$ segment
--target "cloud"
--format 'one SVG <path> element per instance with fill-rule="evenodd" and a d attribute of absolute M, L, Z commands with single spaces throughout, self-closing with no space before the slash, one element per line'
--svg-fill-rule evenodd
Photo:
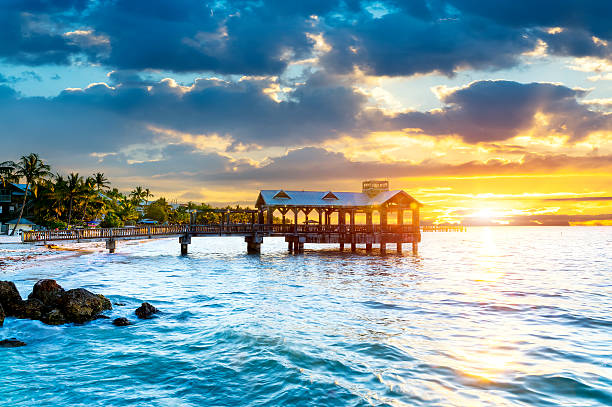
<path fill-rule="evenodd" d="M 8 62 L 29 65 L 81 63 L 85 60 L 117 69 L 160 70 L 179 72 L 214 72 L 220 74 L 277 75 L 283 73 L 292 62 L 313 58 L 320 50 L 316 38 L 321 39 L 331 47 L 323 51 L 320 61 L 328 70 L 342 73 L 351 72 L 357 67 L 374 75 L 402 76 L 438 72 L 450 75 L 465 69 L 487 70 L 508 68 L 517 65 L 525 53 L 534 49 L 541 41 L 545 41 L 549 54 L 610 58 L 610 50 L 606 42 L 612 33 L 606 18 L 611 7 L 595 1 L 577 3 L 569 0 L 536 5 L 524 1 L 484 4 L 472 0 L 422 1 L 400 2 L 395 1 L 365 2 L 332 0 L 324 1 L 290 2 L 275 0 L 255 1 L 235 0 L 207 3 L 199 0 L 155 1 L 126 0 L 93 2 L 85 0 L 37 1 L 13 1 L 4 6 L 0 22 L 0 57 Z"/>
<path fill-rule="evenodd" d="M 76 153 L 113 153 L 130 145 L 153 142 L 159 133 L 152 128 L 196 134 L 213 134 L 230 139 L 237 144 L 268 146 L 284 146 L 316 143 L 354 128 L 356 119 L 365 102 L 365 97 L 350 88 L 337 84 L 322 73 L 313 74 L 302 83 L 289 90 L 279 103 L 266 93 L 266 89 L 277 80 L 273 78 L 252 78 L 233 82 L 216 79 L 198 79 L 189 86 L 182 86 L 170 79 L 155 81 L 143 80 L 133 73 L 121 71 L 110 74 L 110 84 L 96 83 L 83 88 L 67 89 L 54 98 L 21 97 L 9 87 L 2 87 L 0 102 L 0 118 L 3 134 L 19 134 L 20 143 L 11 143 L 7 148 L 6 154 L 15 154 L 30 150 L 70 156 Z"/>
<path fill-rule="evenodd" d="M 547 201 L 570 201 L 580 202 L 601 201 L 612 201 L 612 197 L 573 197 L 571 198 L 554 198 L 544 199 Z"/>
<path fill-rule="evenodd" d="M 589 110 L 588 106 L 580 103 L 579 99 L 587 94 L 584 90 L 572 89 L 562 85 L 545 83 L 522 83 L 498 80 L 500 81 L 477 81 L 460 88 L 439 90 L 441 101 L 445 104 L 444 108 L 428 112 L 410 112 L 398 115 L 388 121 L 392 128 L 420 128 L 427 134 L 457 134 L 469 143 L 499 141 L 509 139 L 537 125 L 542 135 L 553 133 L 567 134 L 574 140 L 586 137 L 590 132 L 610 128 L 610 116 L 604 113 Z M 538 114 L 541 119 L 538 124 Z"/>
<path fill-rule="evenodd" d="M 7 62 L 34 66 L 48 64 L 71 64 L 71 57 L 79 53 L 80 48 L 54 28 L 59 22 L 54 21 L 48 14 L 68 6 L 73 6 L 80 2 L 58 1 L 57 9 L 51 5 L 55 2 L 43 2 L 33 1 L 31 2 L 11 2 L 2 5 L 3 9 L 0 15 L 0 57 Z"/>
<path fill-rule="evenodd" d="M 202 144 L 214 140 L 213 135 L 228 144 L 227 153 L 238 148 L 273 147 L 291 148 L 315 145 L 347 135 L 357 138 L 376 132 L 399 132 L 406 128 L 419 129 L 431 136 L 457 134 L 469 143 L 489 142 L 508 139 L 536 125 L 538 131 L 532 137 L 563 133 L 576 140 L 592 132 L 609 129 L 609 115 L 589 109 L 577 100 L 586 94 L 584 90 L 571 89 L 561 85 L 541 83 L 524 84 L 507 81 L 477 81 L 464 87 L 438 90 L 445 107 L 429 112 L 406 112 L 390 116 L 375 108 L 368 107 L 366 97 L 337 78 L 320 71 L 308 75 L 299 83 L 285 83 L 274 77 L 253 77 L 232 81 L 203 77 L 187 85 L 181 85 L 169 78 L 158 81 L 144 79 L 135 71 L 114 71 L 109 74 L 109 83 L 95 83 L 83 88 L 67 89 L 55 97 L 47 98 L 21 96 L 7 86 L 0 87 L 0 117 L 4 133 L 19 135 L 20 143 L 10 143 L 6 154 L 21 154 L 25 151 L 42 151 L 65 156 L 117 153 L 133 145 L 158 143 L 160 134 L 185 134 Z M 492 144 L 498 153 L 508 153 L 510 147 Z M 512 153 L 521 155 L 526 152 L 519 147 L 511 147 Z"/>
<path fill-rule="evenodd" d="M 258 168 L 247 164 L 237 166 L 236 171 L 205 175 L 202 180 L 215 182 L 242 181 L 266 183 L 281 182 L 302 182 L 306 179 L 322 179 L 333 181 L 356 179 L 420 177 L 449 177 L 496 176 L 537 173 L 546 174 L 564 172 L 595 170 L 612 172 L 612 156 L 586 157 L 578 157 L 563 155 L 544 155 L 526 154 L 521 161 L 507 161 L 492 159 L 485 162 L 473 161 L 457 164 L 442 163 L 434 160 L 425 160 L 419 163 L 403 161 L 397 162 L 350 161 L 341 153 L 314 147 L 291 150 L 286 155 L 274 158 L 266 165 Z"/>
<path fill-rule="evenodd" d="M 325 31 L 325 39 L 332 45 L 332 50 L 322 58 L 322 63 L 328 68 L 336 72 L 352 72 L 355 66 L 373 75 L 404 76 L 434 72 L 452 75 L 459 69 L 483 69 L 488 70 L 512 67 L 518 64 L 521 54 L 535 48 L 536 38 L 527 34 L 524 30 L 505 27 L 467 16 L 448 15 L 444 12 L 436 16 L 428 15 L 424 18 L 410 13 L 405 10 L 399 10 L 378 18 L 363 12 L 353 19 L 341 19 L 337 22 L 330 21 L 331 28 Z"/>

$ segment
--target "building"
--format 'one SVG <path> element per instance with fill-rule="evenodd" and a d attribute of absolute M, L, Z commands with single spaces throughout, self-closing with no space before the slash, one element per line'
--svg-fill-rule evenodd
<path fill-rule="evenodd" d="M 389 190 L 388 181 L 379 181 L 372 180 L 362 182 L 362 192 L 310 191 L 276 190 L 261 190 L 255 205 L 259 211 L 259 224 L 274 224 L 274 218 L 279 215 L 282 224 L 288 223 L 287 214 L 291 212 L 293 224 L 297 226 L 299 217 L 303 214 L 303 224 L 309 225 L 313 223 L 308 216 L 314 216 L 315 224 L 319 226 L 342 226 L 337 233 L 331 233 L 333 228 L 329 228 L 330 233 L 326 233 L 324 228 L 320 228 L 319 233 L 303 233 L 301 244 L 306 243 L 339 243 L 342 250 L 345 243 L 349 243 L 353 252 L 358 244 L 365 244 L 367 251 L 371 250 L 373 243 L 379 243 L 382 251 L 386 251 L 386 243 L 396 243 L 399 252 L 403 243 L 412 243 L 415 251 L 420 238 L 419 219 L 419 209 L 423 205 L 403 190 Z M 412 212 L 409 221 L 405 222 L 404 216 L 407 211 Z M 357 217 L 364 218 L 363 227 L 359 227 Z M 394 221 L 389 222 L 390 213 L 396 214 Z M 373 224 L 376 216 L 378 225 Z"/>
<path fill-rule="evenodd" d="M 18 217 L 24 198 L 26 188 L 26 184 L 8 183 L 3 186 L 0 183 L 0 223 L 4 224 L 8 221 Z M 24 211 L 23 217 L 29 216 L 31 208 L 34 200 L 28 199 Z M 29 199 L 32 195 L 32 191 L 28 190 Z"/>
<path fill-rule="evenodd" d="M 32 231 L 37 225 L 32 222 L 24 217 L 20 220 L 19 225 L 15 231 L 15 235 L 17 235 L 24 231 Z M 16 224 L 18 219 L 12 219 L 7 222 L 2 226 L 7 225 L 7 231 L 4 233 L 11 233 Z"/>

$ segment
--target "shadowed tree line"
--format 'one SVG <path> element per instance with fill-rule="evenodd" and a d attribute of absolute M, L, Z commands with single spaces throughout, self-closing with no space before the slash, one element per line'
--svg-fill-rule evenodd
<path fill-rule="evenodd" d="M 52 172 L 50 166 L 44 163 L 38 154 L 33 153 L 22 157 L 17 161 L 8 161 L 0 162 L 0 185 L 4 187 L 10 183 L 25 182 L 25 194 L 20 205 L 17 223 L 9 233 L 14 233 L 24 216 L 24 209 L 28 208 L 29 218 L 36 224 L 53 229 L 57 228 L 86 227 L 96 221 L 100 221 L 99 227 L 119 227 L 136 224 L 145 219 L 150 219 L 160 223 L 181 224 L 190 222 L 190 211 L 212 209 L 209 205 L 190 202 L 184 205 L 172 207 L 163 196 L 152 202 L 154 196 L 148 188 L 137 186 L 127 194 L 111 186 L 110 182 L 103 173 L 96 173 L 89 176 L 83 176 L 78 173 L 62 174 Z M 219 223 L 220 214 L 201 212 L 196 215 L 196 223 Z M 250 222 L 250 216 L 243 214 L 231 214 L 230 222 Z"/>

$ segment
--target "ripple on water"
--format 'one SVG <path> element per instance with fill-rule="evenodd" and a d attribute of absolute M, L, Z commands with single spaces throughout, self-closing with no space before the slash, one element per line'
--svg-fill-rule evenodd
<path fill-rule="evenodd" d="M 607 248 L 612 239 L 612 228 L 510 228 L 473 228 L 465 233 L 424 234 L 419 256 L 340 253 L 331 244 L 300 256 L 288 255 L 282 239 L 266 239 L 261 256 L 246 256 L 242 239 L 194 238 L 189 257 L 179 257 L 175 238 L 129 244 L 120 241 L 117 254 L 53 252 L 40 247 L 30 250 L 20 245 L 0 246 L 0 279 L 14 281 L 25 298 L 38 278 L 55 278 L 66 288 L 83 287 L 108 296 L 115 305 L 107 316 L 129 318 L 134 325 L 116 328 L 106 319 L 83 325 L 47 326 L 39 322 L 7 318 L 0 337 L 16 337 L 29 344 L 23 348 L 0 349 L 0 404 L 15 406 L 46 405 L 178 406 L 223 405 L 229 406 L 294 405 L 340 406 L 384 405 L 403 406 L 555 405 L 612 406 L 612 328 L 612 303 L 609 280 L 612 258 Z M 164 311 L 151 320 L 138 320 L 133 312 L 144 300 Z"/>

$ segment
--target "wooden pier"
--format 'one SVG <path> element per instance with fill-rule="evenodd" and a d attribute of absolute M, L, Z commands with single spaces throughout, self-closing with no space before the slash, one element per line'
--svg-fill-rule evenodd
<path fill-rule="evenodd" d="M 290 244 L 292 251 L 298 252 L 303 251 L 303 243 L 380 244 L 381 240 L 387 243 L 409 243 L 420 241 L 420 233 L 415 235 L 411 225 L 341 225 L 245 224 L 222 223 L 218 224 L 196 225 L 141 226 L 135 227 L 82 229 L 47 231 L 24 231 L 21 238 L 24 243 L 46 243 L 60 241 L 69 242 L 106 241 L 106 246 L 110 252 L 114 252 L 116 247 L 115 243 L 120 240 L 141 239 L 151 239 L 178 236 L 182 254 L 186 254 L 187 247 L 191 242 L 191 237 L 208 236 L 240 236 L 245 238 L 248 252 L 258 253 L 264 237 L 284 237 L 286 242 Z"/>
<path fill-rule="evenodd" d="M 116 248 L 116 241 L 131 239 L 149 239 L 173 236 L 178 236 L 182 254 L 186 255 L 192 237 L 205 236 L 244 236 L 248 253 L 259 253 L 264 237 L 283 237 L 291 253 L 303 253 L 304 244 L 338 244 L 341 252 L 347 244 L 354 253 L 359 245 L 365 245 L 366 252 L 371 252 L 374 244 L 379 245 L 381 254 L 386 253 L 387 243 L 395 244 L 398 252 L 402 252 L 402 243 L 412 244 L 413 253 L 417 253 L 422 231 L 419 222 L 419 209 L 423 205 L 403 191 L 389 191 L 387 181 L 365 181 L 362 192 L 302 191 L 266 190 L 260 192 L 254 209 L 212 209 L 205 212 L 215 212 L 220 222 L 212 224 L 196 224 L 197 212 L 191 212 L 190 224 L 162 226 L 153 225 L 118 228 L 105 228 L 23 232 L 22 241 L 28 243 L 44 243 L 58 241 L 106 241 L 106 247 L 112 254 Z M 237 212 L 250 215 L 250 223 L 230 223 L 230 215 Z M 462 227 L 432 225 L 423 227 L 423 231 L 458 230 Z M 395 224 L 389 224 L 387 220 L 390 213 L 396 214 Z M 411 212 L 410 223 L 404 223 L 404 212 Z M 365 218 L 365 224 L 358 224 L 356 220 L 358 216 Z M 311 213 L 317 213 L 317 220 L 308 220 Z M 288 212 L 294 216 L 291 223 L 287 216 Z M 373 223 L 374 215 L 378 216 L 378 224 Z M 303 223 L 298 222 L 301 214 Z"/>

